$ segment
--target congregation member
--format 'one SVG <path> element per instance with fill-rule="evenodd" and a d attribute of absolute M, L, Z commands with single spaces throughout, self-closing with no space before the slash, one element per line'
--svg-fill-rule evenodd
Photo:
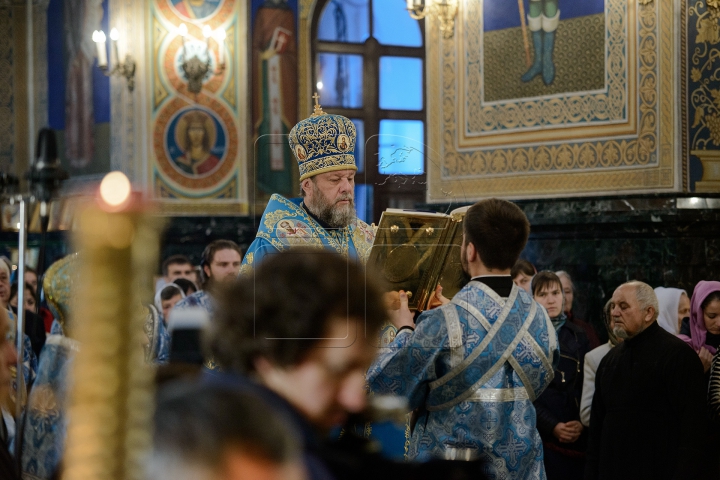
<path fill-rule="evenodd" d="M 270 256 L 251 275 L 243 276 L 221 297 L 215 321 L 210 324 L 205 346 L 222 370 L 208 373 L 206 380 L 210 385 L 222 385 L 258 395 L 279 415 L 283 415 L 294 429 L 300 433 L 304 464 L 310 480 L 435 479 L 444 476 L 459 480 L 482 480 L 479 462 L 434 462 L 426 464 L 408 464 L 387 460 L 375 451 L 372 443 L 346 429 L 340 439 L 329 440 L 327 436 L 355 415 L 362 414 L 368 407 L 365 373 L 377 351 L 378 332 L 388 315 L 378 287 L 356 262 L 336 254 L 305 248 Z"/>
<path fill-rule="evenodd" d="M 590 427 L 590 419 L 592 402 L 595 390 L 595 383 L 597 370 L 601 361 L 613 347 L 617 346 L 622 340 L 615 335 L 614 330 L 614 323 L 612 319 L 611 312 L 612 300 L 607 301 L 603 310 L 603 318 L 609 339 L 607 343 L 600 346 L 592 350 L 585 355 L 583 379 L 583 386 L 580 407 L 580 419 L 582 424 L 586 427 Z"/>
<path fill-rule="evenodd" d="M 27 381 L 34 378 L 37 365 L 37 358 L 45 344 L 45 327 L 41 319 L 37 318 L 33 313 L 26 310 L 26 319 L 24 327 L 25 333 L 25 347 L 23 353 L 24 364 L 27 365 L 25 375 Z M 12 292 L 12 288 L 10 285 L 10 267 L 4 259 L 0 259 L 0 308 L 10 311 L 10 322 L 14 324 L 17 320 L 16 319 L 17 310 L 13 311 L 10 302 L 10 296 Z"/>
<path fill-rule="evenodd" d="M 37 294 L 38 286 L 38 278 L 37 271 L 31 267 L 25 265 L 25 273 L 24 275 L 26 284 L 29 284 L 33 291 Z"/>
<path fill-rule="evenodd" d="M 186 296 L 181 287 L 175 283 L 168 283 L 155 294 L 154 305 L 156 307 L 157 311 L 161 313 L 163 322 L 167 325 L 169 311 L 180 301 Z"/>
<path fill-rule="evenodd" d="M 0 418 L 0 477 L 4 480 L 19 480 L 17 473 L 16 463 L 9 450 L 12 432 L 15 426 L 12 414 L 7 409 L 11 404 L 12 371 L 15 367 L 17 359 L 17 353 L 10 334 L 12 330 L 7 312 L 0 308 L 0 403 L 2 407 L 2 418 Z"/>
<path fill-rule="evenodd" d="M 675 335 L 679 334 L 683 319 L 689 317 L 690 309 L 690 300 L 685 290 L 675 288 L 663 287 L 658 287 L 654 290 L 658 299 L 659 309 L 658 319 L 657 321 L 660 326 L 671 334 Z"/>
<path fill-rule="evenodd" d="M 582 478 L 584 471 L 585 450 L 587 445 L 587 433 L 580 420 L 580 405 L 583 383 L 583 367 L 586 354 L 589 350 L 589 342 L 582 328 L 568 321 L 564 309 L 564 296 L 562 282 L 554 272 L 542 271 L 535 275 L 532 281 L 533 299 L 545 308 L 557 335 L 560 353 L 553 380 L 534 403 L 537 414 L 537 427 L 543 441 L 544 453 L 544 464 L 548 480 L 569 480 Z"/>
<path fill-rule="evenodd" d="M 545 479 L 542 441 L 536 426 L 536 412 L 533 403 L 550 384 L 558 357 L 557 338 L 547 312 L 524 291 L 512 282 L 511 271 L 528 239 L 530 224 L 521 209 L 508 201 L 491 198 L 479 202 L 469 208 L 463 221 L 463 240 L 461 250 L 461 264 L 472 279 L 448 304 L 422 313 L 414 325 L 412 313 L 407 309 L 407 293 L 400 293 L 402 307 L 391 318 L 398 330 L 394 340 L 380 352 L 366 376 L 373 394 L 392 394 L 407 397 L 411 409 L 418 409 L 408 453 L 410 459 L 422 461 L 444 457 L 452 451 L 463 450 L 485 461 L 483 472 L 490 478 L 523 479 Z"/>
<path fill-rule="evenodd" d="M 576 289 L 571 277 L 566 271 L 561 270 L 554 273 L 561 279 L 565 301 L 564 311 L 569 322 L 579 326 L 583 329 L 589 341 L 590 349 L 596 348 L 600 345 L 600 341 L 595 330 L 591 324 L 579 318 L 574 314 L 573 307 L 575 301 Z"/>
<path fill-rule="evenodd" d="M 37 306 L 37 299 L 35 291 L 29 283 L 25 283 L 25 296 L 24 301 L 25 305 L 25 309 L 34 312 Z M 18 306 L 18 286 L 16 282 L 11 285 L 9 304 L 14 309 L 16 310 Z"/>
<path fill-rule="evenodd" d="M 197 284 L 197 278 L 195 268 L 187 256 L 177 254 L 169 257 L 163 261 L 162 266 L 163 280 L 165 284 L 173 283 L 176 279 L 181 278 L 185 279 Z"/>
<path fill-rule="evenodd" d="M 201 265 L 203 269 L 204 279 L 201 290 L 184 298 L 175 304 L 174 308 L 179 309 L 199 307 L 206 311 L 212 319 L 213 314 L 216 291 L 221 285 L 232 283 L 237 277 L 240 270 L 242 258 L 242 251 L 236 243 L 230 240 L 220 239 L 212 242 L 203 250 Z"/>
<path fill-rule="evenodd" d="M 702 363 L 705 372 L 709 372 L 712 360 L 720 345 L 720 281 L 703 281 L 696 285 L 691 299 L 690 318 L 683 321 L 679 337 L 689 345 L 698 355 Z"/>
<path fill-rule="evenodd" d="M 709 471 L 708 445 L 706 396 L 707 388 L 700 358 L 679 339 L 661 328 L 656 321 L 659 309 L 656 295 L 651 287 L 643 282 L 631 281 L 618 287 L 612 295 L 611 314 L 613 318 L 615 334 L 624 341 L 610 351 L 601 362 L 597 372 L 590 424 L 590 442 L 587 459 L 585 480 L 610 480 L 665 479 L 688 480 L 714 478 Z"/>
<path fill-rule="evenodd" d="M 300 457 L 299 441 L 296 434 L 281 417 L 277 415 L 257 397 L 229 389 L 191 383 L 170 383 L 160 390 L 156 401 L 153 446 L 147 464 L 147 479 L 159 480 L 304 480 L 306 476 Z"/>
<path fill-rule="evenodd" d="M 188 296 L 198 291 L 196 284 L 186 279 L 182 278 L 178 278 L 171 282 L 180 287 L 183 292 L 184 296 Z"/>
<path fill-rule="evenodd" d="M 289 199 L 277 194 L 272 195 L 260 221 L 256 238 L 250 246 L 243 260 L 242 273 L 249 273 L 267 255 L 296 247 L 313 246 L 358 259 L 364 264 L 367 260 L 375 237 L 374 229 L 356 217 L 354 199 L 355 176 L 357 169 L 355 155 L 356 130 L 352 121 L 344 116 L 324 113 L 317 103 L 313 115 L 295 125 L 289 135 L 289 143 L 298 163 L 301 193 L 302 197 Z"/>
<path fill-rule="evenodd" d="M 515 264 L 511 270 L 511 276 L 515 284 L 519 287 L 524 289 L 528 294 L 532 295 L 531 284 L 533 277 L 537 272 L 537 271 L 534 265 L 528 261 L 520 258 Z"/>

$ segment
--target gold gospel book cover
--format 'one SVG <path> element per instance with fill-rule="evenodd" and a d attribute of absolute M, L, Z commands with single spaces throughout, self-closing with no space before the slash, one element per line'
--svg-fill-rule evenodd
<path fill-rule="evenodd" d="M 462 238 L 462 223 L 467 207 L 454 210 L 449 214 L 397 209 L 387 209 L 382 214 L 368 262 L 368 268 L 379 273 L 392 291 L 405 290 L 409 297 L 409 309 L 414 310 L 424 310 L 437 285 L 442 285 L 444 297 L 451 298 L 467 283 L 468 279 L 462 268 L 460 257 Z"/>

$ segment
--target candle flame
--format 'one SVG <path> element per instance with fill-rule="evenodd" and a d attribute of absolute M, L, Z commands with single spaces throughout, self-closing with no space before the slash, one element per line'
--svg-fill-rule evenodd
<path fill-rule="evenodd" d="M 97 43 L 101 43 L 106 41 L 106 37 L 103 31 L 101 31 L 95 30 L 92 35 L 92 40 Z"/>
<path fill-rule="evenodd" d="M 112 207 L 118 207 L 125 203 L 129 198 L 132 190 L 130 181 L 121 171 L 115 171 L 107 174 L 103 179 L 100 185 L 100 197 L 106 204 Z"/>

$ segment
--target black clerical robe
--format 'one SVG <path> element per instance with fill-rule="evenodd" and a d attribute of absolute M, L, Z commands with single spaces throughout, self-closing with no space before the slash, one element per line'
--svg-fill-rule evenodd
<path fill-rule="evenodd" d="M 618 480 L 663 479 L 684 480 L 716 478 L 709 473 L 710 462 L 707 445 L 708 419 L 706 401 L 706 384 L 701 363 L 697 354 L 682 341 L 653 323 L 637 336 L 622 343 L 607 354 L 598 368 L 590 422 L 590 444 L 587 457 L 585 480 Z"/>

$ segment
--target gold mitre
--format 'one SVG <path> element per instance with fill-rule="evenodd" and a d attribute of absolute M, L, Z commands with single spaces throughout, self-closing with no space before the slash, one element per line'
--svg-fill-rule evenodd
<path fill-rule="evenodd" d="M 321 173 L 339 170 L 357 170 L 354 153 L 356 138 L 356 129 L 351 120 L 343 116 L 325 113 L 317 102 L 319 97 L 316 92 L 314 96 L 316 102 L 314 112 L 311 116 L 295 125 L 289 135 L 289 144 L 299 164 L 300 181 Z"/>

